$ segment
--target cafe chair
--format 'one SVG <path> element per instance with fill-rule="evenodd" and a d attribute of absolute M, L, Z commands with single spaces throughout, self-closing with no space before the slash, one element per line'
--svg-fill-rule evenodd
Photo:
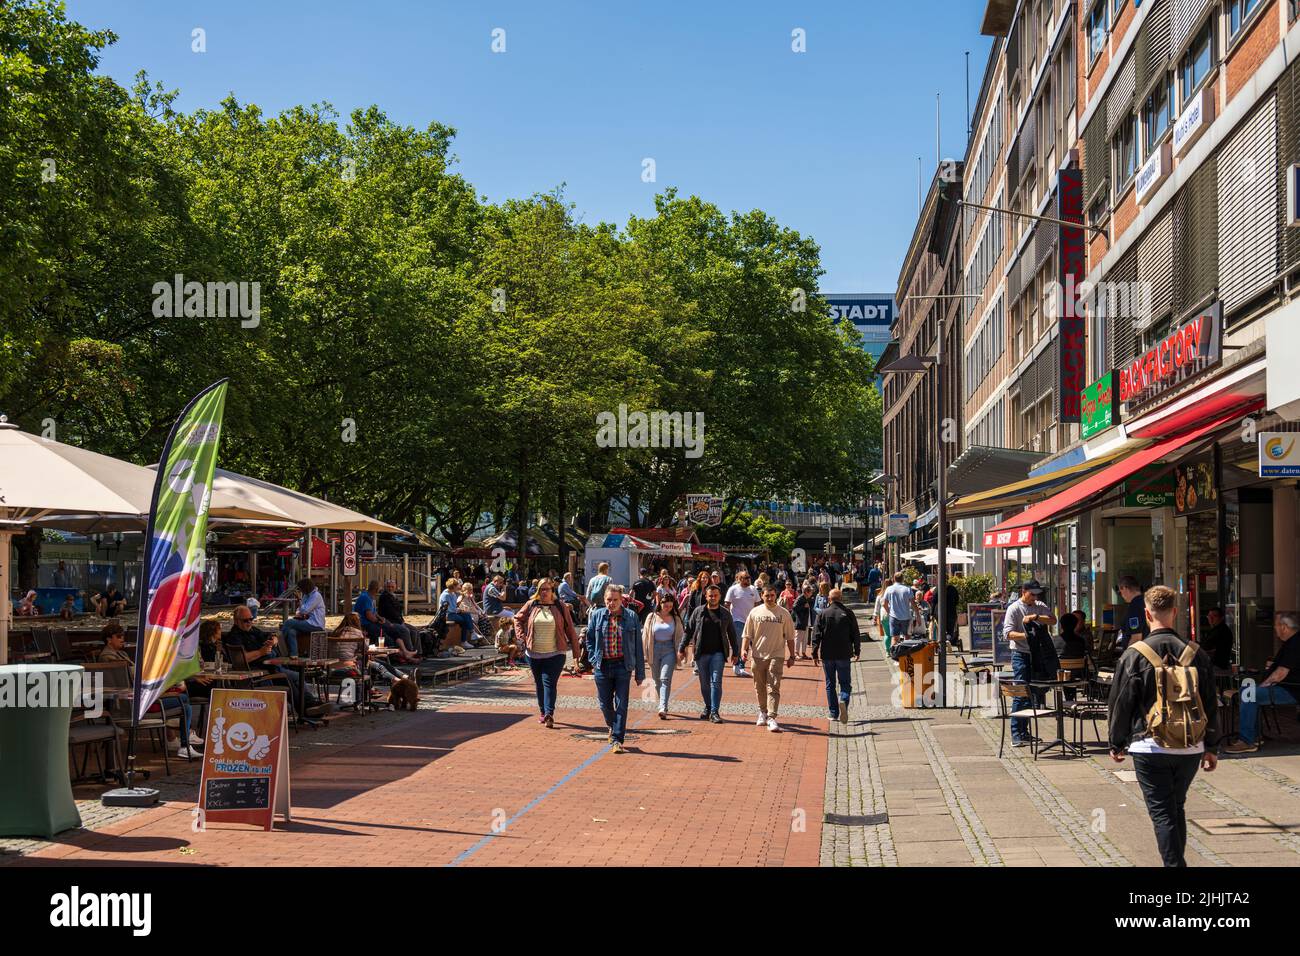
<path fill-rule="evenodd" d="M 1059 668 L 1070 672 L 1073 679 L 1088 681 L 1084 696 L 1064 701 L 1063 705 L 1066 715 L 1072 717 L 1074 733 L 1073 746 L 1080 755 L 1084 752 L 1083 732 L 1084 724 L 1091 721 L 1098 744 L 1105 745 L 1107 742 L 1100 732 L 1098 721 L 1107 719 L 1109 714 L 1108 703 L 1093 697 L 1092 692 L 1094 685 L 1091 663 L 1088 658 L 1070 658 L 1059 661 Z"/>
<path fill-rule="evenodd" d="M 182 726 L 181 713 L 177 713 L 170 715 L 160 709 L 142 715 L 136 727 L 151 737 L 163 754 L 165 773 L 170 776 L 170 758 L 166 735 L 167 729 L 175 729 L 180 735 Z M 107 668 L 102 671 L 104 678 L 104 687 L 109 690 L 133 689 L 128 667 L 124 661 L 120 666 Z M 125 722 L 129 727 L 132 702 L 129 700 L 114 701 L 113 707 L 118 709 Z"/>
<path fill-rule="evenodd" d="M 1038 718 L 1055 716 L 1056 711 L 1052 709 L 1033 707 L 1033 695 L 1025 682 L 1002 681 L 999 684 L 999 709 L 1002 722 L 1002 730 L 999 747 L 998 758 L 1002 758 L 1009 721 L 1013 718 L 1025 718 L 1030 721 L 1031 753 L 1037 759 Z M 1016 700 L 1026 698 L 1030 699 L 1030 706 L 1012 710 Z"/>
<path fill-rule="evenodd" d="M 244 648 L 237 645 L 229 645 L 222 643 L 222 649 L 233 670 L 239 672 L 251 672 L 257 674 L 247 685 L 251 688 L 271 687 L 285 690 L 292 717 L 291 726 L 296 726 L 297 720 L 295 695 L 292 690 L 292 685 L 284 674 L 273 671 L 268 671 L 258 674 L 257 670 L 249 665 Z"/>
<path fill-rule="evenodd" d="M 60 663 L 85 663 L 86 659 L 84 655 L 72 648 L 71 641 L 66 628 L 55 627 L 50 629 L 49 635 L 54 654 L 54 660 Z"/>
<path fill-rule="evenodd" d="M 973 719 L 975 706 L 979 703 L 979 691 L 985 682 L 986 676 L 992 673 L 991 665 L 979 665 L 972 667 L 968 664 L 964 656 L 958 656 L 958 670 L 960 675 L 962 692 L 959 716 L 966 710 Z"/>
<path fill-rule="evenodd" d="M 80 783 L 88 781 L 87 771 L 91 753 L 94 753 L 99 771 L 98 779 L 108 783 L 115 778 L 121 782 L 123 766 L 121 740 L 126 731 L 119 727 L 106 709 L 97 719 L 86 716 L 83 708 L 77 708 L 73 712 L 69 728 L 69 756 L 73 773 L 72 783 Z M 79 769 L 76 757 L 78 747 L 82 752 L 82 761 Z"/>

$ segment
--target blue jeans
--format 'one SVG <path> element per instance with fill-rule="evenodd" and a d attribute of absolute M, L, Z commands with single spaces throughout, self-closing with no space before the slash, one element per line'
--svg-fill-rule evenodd
<path fill-rule="evenodd" d="M 181 718 L 181 732 L 182 746 L 188 746 L 192 723 L 192 710 L 188 694 L 184 693 L 176 696 L 163 697 L 159 699 L 160 709 L 165 719 L 174 716 L 178 710 Z"/>
<path fill-rule="evenodd" d="M 696 656 L 701 694 L 704 710 L 714 714 L 718 714 L 722 697 L 723 675 L 726 660 L 726 656 L 722 651 Z"/>
<path fill-rule="evenodd" d="M 1030 656 L 1027 652 L 1012 651 L 1012 676 L 1016 683 L 1025 683 L 1031 679 Z M 1011 718 L 1011 734 L 1013 742 L 1029 740 L 1029 723 L 1027 718 Z M 1017 711 L 1028 706 L 1030 697 L 1012 699 L 1012 704 Z"/>
<path fill-rule="evenodd" d="M 311 632 L 319 629 L 315 627 L 307 620 L 290 619 L 283 622 L 280 630 L 282 649 L 287 657 L 298 657 L 298 646 L 297 639 L 299 634 L 307 635 L 309 640 Z"/>
<path fill-rule="evenodd" d="M 826 660 L 822 661 L 829 712 L 832 719 L 838 719 L 841 705 L 847 707 L 851 694 L 851 659 L 842 660 Z M 839 693 L 837 698 L 836 689 L 836 683 L 838 679 Z"/>
<path fill-rule="evenodd" d="M 458 623 L 461 627 L 461 635 L 462 643 L 466 642 L 474 638 L 475 634 L 474 623 L 472 616 L 468 613 L 464 612 L 456 612 L 446 614 L 446 620 L 450 623 Z"/>
<path fill-rule="evenodd" d="M 742 646 L 742 641 L 744 622 L 733 619 L 732 623 L 734 639 L 734 645 L 737 650 L 737 661 L 733 668 L 735 674 L 740 675 L 744 666 L 744 659 L 739 656 L 739 651 Z"/>
<path fill-rule="evenodd" d="M 653 666 L 652 674 L 658 691 L 660 711 L 667 711 L 670 697 L 672 680 L 677 661 L 677 654 L 673 641 L 654 641 Z"/>
<path fill-rule="evenodd" d="M 602 661 L 601 669 L 594 674 L 599 705 L 604 719 L 611 732 L 615 742 L 622 743 L 625 735 L 631 674 L 622 660 Z"/>
<path fill-rule="evenodd" d="M 1257 740 L 1258 732 L 1259 706 L 1263 704 L 1282 704 L 1293 705 L 1297 703 L 1295 696 L 1282 685 L 1263 686 L 1256 685 L 1254 701 L 1248 701 L 1243 698 L 1240 703 L 1240 737 L 1244 742 L 1253 743 Z"/>
<path fill-rule="evenodd" d="M 539 709 L 542 716 L 553 716 L 557 700 L 558 682 L 563 671 L 566 659 L 564 654 L 539 659 L 529 656 L 528 661 L 534 678 Z"/>

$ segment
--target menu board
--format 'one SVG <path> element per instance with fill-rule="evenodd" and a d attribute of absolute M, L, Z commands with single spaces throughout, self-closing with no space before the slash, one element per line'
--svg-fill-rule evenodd
<path fill-rule="evenodd" d="M 288 737 L 287 700 L 285 691 L 228 689 L 212 689 L 211 694 L 199 796 L 199 803 L 205 822 L 222 821 L 256 824 L 271 831 L 276 814 L 290 820 L 290 781 L 287 742 Z"/>
<path fill-rule="evenodd" d="M 997 663 L 1010 662 L 1011 652 L 1009 642 L 1002 636 L 1002 626 L 1005 615 L 1005 608 L 998 604 L 968 604 L 967 608 L 970 631 L 970 644 L 972 652 L 979 656 L 989 656 Z"/>
<path fill-rule="evenodd" d="M 1218 491 L 1216 483 L 1212 455 L 1201 455 L 1175 465 L 1173 476 L 1175 485 L 1174 504 L 1176 514 L 1180 516 L 1201 511 L 1212 510 L 1217 507 Z"/>

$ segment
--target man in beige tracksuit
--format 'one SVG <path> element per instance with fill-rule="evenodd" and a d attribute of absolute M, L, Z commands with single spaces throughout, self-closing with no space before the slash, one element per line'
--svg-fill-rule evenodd
<path fill-rule="evenodd" d="M 780 696 L 780 684 L 786 659 L 792 664 L 795 658 L 795 628 L 793 619 L 789 612 L 777 603 L 777 589 L 769 584 L 762 593 L 763 603 L 751 610 L 744 625 L 742 639 L 742 659 L 752 655 L 752 671 L 758 704 L 758 726 L 766 725 L 769 731 L 777 733 L 780 729 L 777 720 Z"/>

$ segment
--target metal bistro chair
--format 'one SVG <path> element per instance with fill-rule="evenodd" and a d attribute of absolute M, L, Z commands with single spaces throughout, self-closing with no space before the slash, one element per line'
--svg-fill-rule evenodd
<path fill-rule="evenodd" d="M 1038 727 L 1037 722 L 1040 717 L 1055 716 L 1056 710 L 1033 706 L 1035 696 L 1026 683 L 1008 680 L 999 682 L 999 706 L 1002 728 L 998 756 L 1002 758 L 1008 725 L 1011 718 L 1027 718 L 1030 722 L 1030 745 L 1033 756 L 1037 758 Z M 1021 699 L 1028 699 L 1031 706 L 1010 710 L 1015 701 Z"/>
<path fill-rule="evenodd" d="M 161 708 L 159 712 L 142 715 L 137 728 L 152 737 L 163 754 L 165 773 L 170 776 L 170 758 L 166 737 L 166 731 L 171 728 L 175 728 L 179 735 L 182 727 L 181 712 L 170 715 Z M 132 689 L 132 683 L 127 665 L 123 662 L 121 666 L 107 668 L 103 671 L 105 688 L 113 690 Z M 130 710 L 133 705 L 132 700 L 118 700 L 113 705 L 122 710 L 129 724 Z M 188 746 L 188 740 L 184 740 L 184 745 Z"/>
<path fill-rule="evenodd" d="M 122 770 L 124 766 L 121 748 L 121 738 L 125 732 L 117 725 L 109 711 L 105 710 L 98 719 L 88 717 L 82 708 L 77 708 L 73 712 L 69 728 L 69 756 L 72 766 L 74 784 L 88 780 L 87 771 L 91 752 L 95 754 L 100 779 L 107 783 L 112 777 L 122 782 Z M 76 748 L 82 748 L 82 760 L 79 768 L 76 759 Z"/>
<path fill-rule="evenodd" d="M 1065 701 L 1063 706 L 1066 714 L 1072 718 L 1074 726 L 1074 745 L 1081 753 L 1083 749 L 1083 726 L 1087 721 L 1092 723 L 1098 744 L 1107 744 L 1100 732 L 1098 720 L 1107 718 L 1109 712 L 1107 702 L 1090 698 L 1090 694 L 1093 684 L 1091 674 L 1093 669 L 1089 657 L 1061 659 L 1058 668 L 1071 672 L 1072 677 L 1089 682 L 1084 697 Z"/>
<path fill-rule="evenodd" d="M 285 690 L 292 717 L 291 726 L 296 726 L 297 722 L 296 696 L 293 692 L 292 684 L 284 674 L 268 670 L 264 675 L 253 678 L 248 686 L 255 688 L 262 687 L 272 687 Z M 248 672 L 257 670 L 249 664 L 244 648 L 238 645 L 223 643 L 222 647 L 234 671 Z"/>
<path fill-rule="evenodd" d="M 958 656 L 958 666 L 961 682 L 962 692 L 961 703 L 959 707 L 959 718 L 963 711 L 968 711 L 973 718 L 975 708 L 979 700 L 979 691 L 985 682 L 985 677 L 993 672 L 991 666 L 987 665 L 970 666 L 964 656 Z"/>
<path fill-rule="evenodd" d="M 86 659 L 84 655 L 74 650 L 66 628 L 60 627 L 54 627 L 49 630 L 50 641 L 54 650 L 55 660 L 60 663 L 85 663 Z"/>

